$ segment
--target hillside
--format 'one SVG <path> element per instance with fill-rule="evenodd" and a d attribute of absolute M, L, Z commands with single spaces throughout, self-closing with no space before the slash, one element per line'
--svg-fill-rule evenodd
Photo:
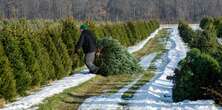
<path fill-rule="evenodd" d="M 61 18 L 69 16 L 74 16 L 75 18 L 82 19 L 93 18 L 97 20 L 123 20 L 146 19 L 159 19 L 163 23 L 175 23 L 179 19 L 183 19 L 194 22 L 198 22 L 202 17 L 207 16 L 218 16 L 222 15 L 222 0 L 0 0 L 0 16 L 8 18 L 14 18 L 12 17 L 20 18 L 25 17 L 30 19 L 35 18 L 43 18 L 52 19 Z"/>

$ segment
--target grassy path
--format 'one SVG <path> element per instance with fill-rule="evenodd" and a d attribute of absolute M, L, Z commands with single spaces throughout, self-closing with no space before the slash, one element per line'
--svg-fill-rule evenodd
<path fill-rule="evenodd" d="M 77 87 L 71 88 L 64 91 L 64 92 L 54 96 L 46 99 L 43 103 L 38 106 L 40 110 L 73 110 L 77 109 L 82 102 L 86 99 L 93 96 L 97 96 L 103 94 L 112 95 L 112 94 L 117 92 L 119 89 L 135 80 L 139 76 L 137 75 L 133 75 L 122 74 L 118 75 L 114 75 L 106 77 L 101 76 L 97 76 L 91 80 Z M 154 52 L 158 54 L 158 56 L 165 51 L 165 44 L 164 42 L 169 38 L 165 37 L 169 34 L 166 29 L 162 30 L 161 30 L 157 36 L 149 41 L 144 47 L 144 48 L 134 54 L 136 58 L 140 59 L 141 57 L 149 54 Z M 123 99 L 127 99 L 133 96 L 133 92 L 131 92 L 137 89 L 151 79 L 153 75 L 152 68 L 150 68 L 137 83 L 132 86 L 128 91 L 126 91 L 122 97 Z"/>

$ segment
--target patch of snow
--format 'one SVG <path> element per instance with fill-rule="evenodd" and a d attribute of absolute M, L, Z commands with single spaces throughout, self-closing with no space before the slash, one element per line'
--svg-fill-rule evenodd
<path fill-rule="evenodd" d="M 160 26 L 157 30 L 150 34 L 151 35 L 144 40 L 140 42 L 135 45 L 128 48 L 128 50 L 130 53 L 134 53 L 134 52 L 138 51 L 143 48 L 146 43 L 151 39 L 155 37 L 161 29 L 166 28 L 177 28 L 178 26 L 178 24 L 162 24 L 164 25 L 160 25 Z M 191 28 L 194 30 L 201 30 L 201 27 L 200 29 L 199 24 L 190 24 Z"/>
<path fill-rule="evenodd" d="M 32 108 L 30 108 L 41 103 L 43 100 L 56 94 L 58 94 L 62 92 L 66 89 L 73 87 L 75 87 L 87 81 L 96 76 L 95 74 L 85 74 L 83 73 L 88 73 L 88 71 L 89 70 L 85 69 L 83 71 L 77 74 L 77 73 L 71 76 L 63 78 L 64 79 L 60 80 L 54 82 L 48 86 L 41 88 L 41 90 L 33 93 L 31 95 L 24 97 L 23 97 L 16 101 L 8 104 L 2 109 L 0 109 L 1 110 L 16 110 L 33 109 L 37 109 L 36 107 Z M 143 48 L 143 47 L 147 42 L 157 34 L 160 29 L 158 29 L 153 33 L 148 37 L 148 38 L 141 42 L 137 44 L 135 45 L 137 46 L 132 46 L 128 48 L 128 51 L 132 53 L 138 51 Z M 150 59 L 145 59 L 148 60 Z"/>
<path fill-rule="evenodd" d="M 73 87 L 77 86 L 89 80 L 94 77 L 95 77 L 95 74 L 75 74 L 69 77 L 66 77 L 61 80 L 56 81 L 54 82 L 49 86 L 43 87 L 40 91 L 33 93 L 33 94 L 20 99 L 20 100 L 17 101 L 9 104 L 4 108 L 1 110 L 22 110 L 27 109 L 33 106 L 34 105 L 36 105 L 43 101 L 46 98 L 52 96 L 59 93 L 63 92 L 63 90 Z"/>
<path fill-rule="evenodd" d="M 130 53 L 134 53 L 134 52 L 138 51 L 144 47 L 147 42 L 151 39 L 155 37 L 162 28 L 160 28 L 162 27 L 158 28 L 155 32 L 151 33 L 149 37 L 148 37 L 144 40 L 135 45 L 128 48 L 128 52 Z"/>
<path fill-rule="evenodd" d="M 150 34 L 151 35 L 144 40 L 140 42 L 133 46 L 129 47 L 128 46 L 128 51 L 131 53 L 133 53 L 137 51 L 138 51 L 143 48 L 146 43 L 151 39 L 155 37 L 161 29 L 166 28 L 177 28 L 178 26 L 178 24 L 162 24 L 164 25 L 160 25 L 160 26 L 157 30 Z M 199 24 L 190 24 L 191 28 L 194 28 L 192 29 L 196 30 L 200 29 Z"/>
<path fill-rule="evenodd" d="M 161 25 L 160 26 L 160 27 L 165 28 L 177 28 L 178 26 L 178 24 L 163 24 Z M 190 27 L 194 30 L 202 30 L 199 26 L 199 24 L 189 24 Z"/>
<path fill-rule="evenodd" d="M 190 24 L 190 26 L 194 31 L 198 30 L 202 30 L 199 25 L 200 24 Z"/>
<path fill-rule="evenodd" d="M 110 96 L 109 96 L 105 94 L 102 95 L 89 98 L 84 101 L 79 108 L 79 110 L 117 110 L 124 109 L 124 107 L 118 104 L 126 102 L 122 99 L 122 95 L 130 88 L 137 83 L 140 78 L 141 80 L 142 75 L 140 75 L 139 78 L 138 78 L 128 85 L 127 85 L 121 89 L 116 93 Z M 139 63 L 145 70 L 149 67 L 151 63 L 156 56 L 156 53 L 151 53 L 153 54 L 150 54 L 141 58 L 141 61 Z"/>
<path fill-rule="evenodd" d="M 222 45 L 222 38 L 217 38 L 217 42 L 221 45 Z"/>
<path fill-rule="evenodd" d="M 124 101 L 121 97 L 125 92 L 135 84 L 141 79 L 142 75 L 140 75 L 139 78 L 138 78 L 132 82 L 128 85 L 121 89 L 116 93 L 110 96 L 109 96 L 105 94 L 98 96 L 92 97 L 85 100 L 83 104 L 79 107 L 79 110 L 114 110 L 123 109 L 121 105 L 118 104 L 124 102 Z"/>
<path fill-rule="evenodd" d="M 145 56 L 141 58 L 139 64 L 142 65 L 140 66 L 144 68 L 144 70 L 147 70 L 149 67 L 151 63 L 156 56 L 158 54 L 154 53 L 152 53 L 147 56 Z"/>

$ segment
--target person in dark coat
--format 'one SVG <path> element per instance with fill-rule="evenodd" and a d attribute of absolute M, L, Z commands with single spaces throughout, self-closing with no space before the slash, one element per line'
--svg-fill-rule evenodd
<path fill-rule="evenodd" d="M 85 24 L 81 25 L 80 28 L 81 34 L 78 42 L 77 43 L 75 50 L 76 53 L 79 53 L 81 48 L 82 48 L 85 55 L 84 61 L 86 65 L 90 71 L 90 73 L 97 73 L 97 72 L 99 69 L 94 63 L 96 52 L 97 47 L 96 46 L 96 39 L 95 37 L 89 29 L 88 31 L 88 26 Z"/>

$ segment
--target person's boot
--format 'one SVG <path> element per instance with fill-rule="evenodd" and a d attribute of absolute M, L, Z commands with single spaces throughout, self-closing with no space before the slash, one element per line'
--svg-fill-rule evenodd
<path fill-rule="evenodd" d="M 97 68 L 94 72 L 94 74 L 98 74 L 99 70 L 99 68 Z"/>
<path fill-rule="evenodd" d="M 92 72 L 90 69 L 90 73 L 95 74 L 97 74 L 99 72 L 99 68 L 94 69 Z"/>

